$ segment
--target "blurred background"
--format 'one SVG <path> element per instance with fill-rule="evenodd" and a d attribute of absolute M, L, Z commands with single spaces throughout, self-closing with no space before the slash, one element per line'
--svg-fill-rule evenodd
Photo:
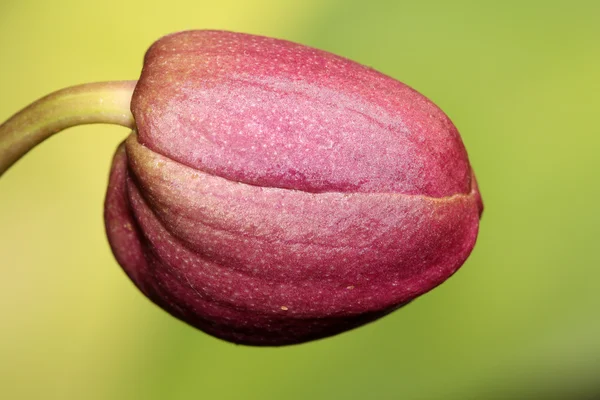
<path fill-rule="evenodd" d="M 600 399 L 600 214 L 598 210 L 600 161 L 600 1 L 477 1 L 284 0 L 156 1 L 3 0 L 0 4 L 0 120 L 4 120 L 30 102 L 56 89 L 84 82 L 138 78 L 145 49 L 163 34 L 186 29 L 218 28 L 284 38 L 333 52 L 373 67 L 416 88 L 439 105 L 458 126 L 476 172 L 486 207 L 478 243 L 470 259 L 452 279 L 408 306 L 375 323 L 329 339 L 286 348 L 251 348 L 224 343 L 185 325 L 154 306 L 136 290 L 113 259 L 103 232 L 102 206 L 112 152 L 128 132 L 114 125 L 71 128 L 45 142 L 7 172 L 0 182 L 0 399 L 430 399 L 434 400 L 525 399 Z"/>

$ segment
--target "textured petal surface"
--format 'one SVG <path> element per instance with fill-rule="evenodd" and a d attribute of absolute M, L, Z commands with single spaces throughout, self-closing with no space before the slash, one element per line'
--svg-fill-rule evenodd
<path fill-rule="evenodd" d="M 191 167 L 232 180 L 262 186 L 300 189 L 305 191 L 376 192 L 392 192 L 440 197 L 469 192 L 471 173 L 466 153 L 456 128 L 444 113 L 429 100 L 409 87 L 372 69 L 332 54 L 286 41 L 257 36 L 219 31 L 190 31 L 167 36 L 155 43 L 147 52 L 143 70 L 131 105 L 138 127 L 140 142 L 157 152 Z"/>

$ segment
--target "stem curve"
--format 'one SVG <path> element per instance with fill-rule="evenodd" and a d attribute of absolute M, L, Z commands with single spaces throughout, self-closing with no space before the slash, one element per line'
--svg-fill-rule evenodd
<path fill-rule="evenodd" d="M 121 125 L 132 129 L 136 126 L 130 108 L 131 97 L 137 81 L 113 81 L 107 82 L 89 83 L 66 88 L 52 93 L 38 100 L 15 114 L 0 126 L 0 176 L 24 155 L 34 147 L 55 133 L 73 126 L 85 124 L 104 123 Z"/>

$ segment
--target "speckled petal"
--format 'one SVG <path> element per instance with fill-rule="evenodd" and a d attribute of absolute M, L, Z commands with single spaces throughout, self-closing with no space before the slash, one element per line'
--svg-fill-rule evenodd
<path fill-rule="evenodd" d="M 445 114 L 428 99 L 404 84 L 362 65 L 326 52 L 282 40 L 221 31 L 190 31 L 167 36 L 155 43 L 147 52 L 142 74 L 132 100 L 132 111 L 138 124 L 139 141 L 154 151 L 196 169 L 232 180 L 260 186 L 288 188 L 316 192 L 330 191 L 349 192 L 392 192 L 443 197 L 459 193 L 469 194 L 471 173 L 466 153 L 457 130 Z"/>

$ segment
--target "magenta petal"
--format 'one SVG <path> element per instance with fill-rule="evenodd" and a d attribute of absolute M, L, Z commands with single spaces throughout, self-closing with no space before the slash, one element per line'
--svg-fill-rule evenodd
<path fill-rule="evenodd" d="M 137 123 L 140 142 L 153 150 L 188 166 L 232 180 L 260 186 L 277 187 L 316 192 L 330 191 L 351 192 L 393 192 L 441 197 L 470 192 L 470 166 L 458 132 L 446 115 L 428 99 L 409 87 L 372 69 L 332 54 L 286 41 L 257 36 L 217 31 L 193 31 L 170 35 L 156 42 L 147 52 L 143 70 L 132 101 L 132 109 Z"/>

